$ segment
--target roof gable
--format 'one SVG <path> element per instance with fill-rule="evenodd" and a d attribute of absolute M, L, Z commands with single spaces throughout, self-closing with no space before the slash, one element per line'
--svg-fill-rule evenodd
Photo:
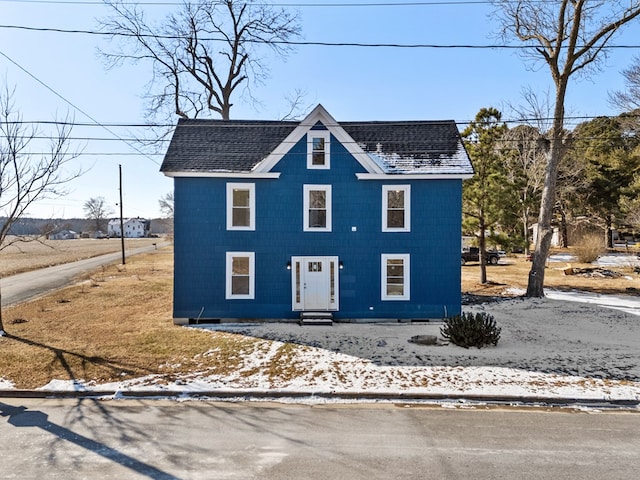
<path fill-rule="evenodd" d="M 259 172 L 268 172 L 287 154 L 291 147 L 304 137 L 312 130 L 326 129 L 344 146 L 369 173 L 383 173 L 379 166 L 370 158 L 328 112 L 319 104 L 284 140 L 267 158 L 255 167 L 254 171 Z"/>
<path fill-rule="evenodd" d="M 194 175 L 253 176 L 268 175 L 289 150 L 312 130 L 327 129 L 365 169 L 368 175 L 419 175 L 457 177 L 465 178 L 473 174 L 471 163 L 454 121 L 360 122 L 338 122 L 319 104 L 302 122 L 282 121 L 233 121 L 211 120 L 180 120 L 177 125 L 160 170 L 168 176 Z"/>

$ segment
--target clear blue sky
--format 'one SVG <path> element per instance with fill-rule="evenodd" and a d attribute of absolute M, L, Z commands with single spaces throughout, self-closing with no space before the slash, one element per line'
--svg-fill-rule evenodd
<path fill-rule="evenodd" d="M 296 89 L 305 91 L 308 105 L 322 103 L 337 120 L 425 120 L 452 119 L 462 122 L 472 119 L 481 107 L 496 106 L 508 117 L 507 103 L 522 104 L 521 91 L 526 85 L 543 94 L 551 84 L 546 65 L 533 72 L 515 51 L 495 49 L 419 49 L 301 46 L 285 61 L 271 59 L 271 76 L 263 87 L 252 91 L 261 102 L 259 108 L 236 97 L 232 119 L 278 119 L 287 111 L 285 96 Z M 142 95 L 151 67 L 143 64 L 106 71 L 97 53 L 97 46 L 107 46 L 101 37 L 76 34 L 24 31 L 0 28 L 0 51 L 94 119 L 106 124 L 144 123 Z M 280 4 L 296 4 L 301 18 L 304 40 L 334 42 L 481 45 L 498 43 L 491 35 L 498 29 L 490 16 L 489 4 L 464 2 L 434 2 L 430 5 L 360 6 L 326 6 L 337 0 L 283 0 Z M 91 197 L 103 196 L 115 211 L 118 200 L 118 164 L 123 168 L 124 216 L 159 216 L 158 199 L 172 189 L 172 181 L 158 172 L 162 155 L 145 157 L 100 127 L 75 127 L 74 136 L 110 139 L 75 142 L 86 153 L 73 163 L 87 172 L 69 185 L 69 195 L 54 201 L 43 201 L 28 212 L 34 217 L 83 217 L 82 204 Z M 97 19 L 107 14 L 106 6 L 79 2 L 45 3 L 11 0 L 0 0 L 0 24 L 50 28 L 96 30 Z M 607 103 L 607 92 L 624 87 L 620 71 L 629 65 L 636 49 L 613 50 L 603 72 L 570 85 L 566 111 L 571 115 L 604 115 L 617 114 Z M 0 77 L 16 90 L 14 100 L 24 120 L 52 120 L 70 113 L 76 121 L 85 123 L 89 120 L 0 54 Z M 640 21 L 624 29 L 614 44 L 639 44 L 640 25 Z M 178 7 L 149 5 L 142 8 L 157 17 Z M 130 138 L 135 132 L 113 127 L 112 131 L 122 138 Z M 365 3 L 410 3 L 373 0 Z"/>

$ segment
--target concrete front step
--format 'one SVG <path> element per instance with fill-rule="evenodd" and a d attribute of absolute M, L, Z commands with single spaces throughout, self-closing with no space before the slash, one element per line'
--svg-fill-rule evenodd
<path fill-rule="evenodd" d="M 333 325 L 333 315 L 329 312 L 302 312 L 300 315 L 300 325 Z"/>

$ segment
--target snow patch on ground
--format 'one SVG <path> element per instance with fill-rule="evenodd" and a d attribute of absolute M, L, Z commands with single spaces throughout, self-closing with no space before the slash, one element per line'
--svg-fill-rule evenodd
<path fill-rule="evenodd" d="M 13 383 L 9 381 L 2 378 L 0 378 L 0 390 L 6 390 L 13 389 L 15 388 Z"/>
<path fill-rule="evenodd" d="M 301 326 L 294 324 L 226 324 L 196 327 L 212 334 L 223 331 L 256 338 L 254 349 L 243 356 L 240 366 L 229 375 L 215 375 L 208 371 L 192 372 L 170 382 L 161 375 L 153 375 L 132 380 L 99 385 L 81 382 L 54 381 L 41 389 L 47 391 L 115 391 L 117 397 L 129 391 L 153 391 L 158 393 L 237 392 L 239 398 L 246 392 L 308 393 L 310 398 L 317 393 L 370 394 L 464 395 L 614 400 L 640 400 L 640 300 L 636 297 L 581 294 L 577 292 L 549 292 L 547 299 L 516 298 L 464 307 L 464 311 L 485 312 L 493 315 L 503 332 L 497 347 L 465 349 L 454 345 L 434 346 L 418 345 L 408 341 L 414 335 L 439 335 L 441 323 L 335 324 L 331 326 Z"/>
<path fill-rule="evenodd" d="M 597 266 L 640 266 L 640 258 L 637 254 L 614 253 L 600 256 L 593 264 Z M 560 253 L 558 254 L 553 254 L 548 257 L 548 261 L 557 263 L 560 262 L 568 263 L 577 262 L 577 258 L 573 255 L 568 253 Z"/>

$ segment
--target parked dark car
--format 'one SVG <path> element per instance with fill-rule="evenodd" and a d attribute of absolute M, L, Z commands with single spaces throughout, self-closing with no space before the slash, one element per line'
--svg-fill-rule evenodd
<path fill-rule="evenodd" d="M 461 254 L 461 264 L 464 265 L 468 262 L 479 262 L 480 258 L 480 252 L 478 247 L 469 247 L 468 249 L 464 249 Z M 485 260 L 487 264 L 495 265 L 499 263 L 500 253 L 494 250 L 490 250 L 486 252 L 486 258 Z"/>

